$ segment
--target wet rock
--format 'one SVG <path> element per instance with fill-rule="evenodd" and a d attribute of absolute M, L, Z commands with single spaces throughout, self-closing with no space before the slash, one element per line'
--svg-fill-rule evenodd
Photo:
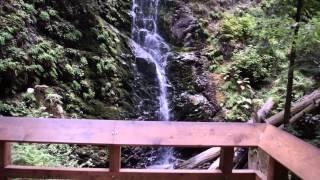
<path fill-rule="evenodd" d="M 136 59 L 136 63 L 138 71 L 146 78 L 151 81 L 155 83 L 158 83 L 156 82 L 157 78 L 156 69 L 156 65 L 150 61 L 149 60 L 137 57 Z"/>
<path fill-rule="evenodd" d="M 219 111 L 219 107 L 213 97 L 212 92 L 214 92 L 215 85 L 209 83 L 208 77 L 205 71 L 205 66 L 207 59 L 198 52 L 190 52 L 186 53 L 179 53 L 173 54 L 170 58 L 168 66 L 168 74 L 170 81 L 172 85 L 171 96 L 172 101 L 171 106 L 175 119 L 179 120 L 208 121 L 214 119 L 215 114 Z"/>
<path fill-rule="evenodd" d="M 80 145 L 74 147 L 75 151 L 72 153 L 77 159 L 80 167 L 85 167 L 106 168 L 108 164 L 108 157 L 107 155 L 108 153 L 106 148 L 104 148 L 96 146 L 80 146 Z"/>
<path fill-rule="evenodd" d="M 197 18 L 195 18 L 191 10 L 186 3 L 179 1 L 169 0 L 161 4 L 160 11 L 159 28 L 162 35 L 167 41 L 177 46 L 186 47 L 196 47 L 204 41 L 202 37 L 203 33 Z"/>
<path fill-rule="evenodd" d="M 195 89 L 198 93 L 199 92 L 205 91 L 208 86 L 208 80 L 206 76 L 198 76 L 197 78 L 196 76 L 195 85 Z"/>
<path fill-rule="evenodd" d="M 186 93 L 181 93 L 183 94 L 180 94 L 175 103 L 177 104 L 175 108 L 176 115 L 177 119 L 187 120 L 192 121 L 196 120 L 201 121 L 210 121 L 211 118 L 216 114 L 217 110 L 213 104 L 209 102 L 209 101 L 204 95 L 200 94 L 196 94 L 194 95 Z"/>
<path fill-rule="evenodd" d="M 171 30 L 175 40 L 180 43 L 185 47 L 191 47 L 194 45 L 195 41 L 195 34 L 196 32 L 200 27 L 197 20 L 192 14 L 192 12 L 190 8 L 184 5 L 181 5 L 175 12 L 173 23 Z"/>

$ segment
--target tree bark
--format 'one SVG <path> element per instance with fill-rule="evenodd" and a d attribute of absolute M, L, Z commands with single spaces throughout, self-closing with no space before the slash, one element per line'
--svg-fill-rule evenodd
<path fill-rule="evenodd" d="M 310 94 L 303 97 L 296 102 L 292 107 L 290 111 L 292 115 L 296 114 L 302 111 L 308 106 L 313 103 L 319 99 L 320 99 L 320 89 L 319 89 L 317 90 L 316 90 Z M 284 118 L 284 111 L 282 111 L 272 116 L 265 121 L 268 123 L 276 126 L 280 126 L 283 122 Z"/>
<path fill-rule="evenodd" d="M 297 41 L 296 40 L 298 36 L 299 32 L 300 25 L 299 24 L 301 19 L 303 4 L 303 0 L 297 0 L 297 11 L 295 19 L 296 23 L 296 25 L 294 33 L 294 39 L 292 45 L 291 51 L 289 57 L 289 62 L 288 77 L 287 90 L 285 106 L 284 119 L 284 123 L 285 125 L 289 123 L 289 121 L 291 114 L 290 110 L 293 97 L 293 88 L 294 70 L 295 60 L 297 55 L 296 52 L 296 45 Z"/>

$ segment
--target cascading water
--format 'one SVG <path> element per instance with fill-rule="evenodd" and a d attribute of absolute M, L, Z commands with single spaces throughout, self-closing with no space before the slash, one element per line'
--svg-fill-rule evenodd
<path fill-rule="evenodd" d="M 132 44 L 136 58 L 145 60 L 149 61 L 155 65 L 155 69 L 159 88 L 159 94 L 158 98 L 159 104 L 158 120 L 169 121 L 170 119 L 170 112 L 169 105 L 167 97 L 168 81 L 166 75 L 166 67 L 168 56 L 170 52 L 170 48 L 169 47 L 164 40 L 158 33 L 157 23 L 158 15 L 159 4 L 159 0 L 133 0 L 132 11 L 133 22 L 132 25 L 132 38 L 134 42 Z M 169 162 L 173 155 L 172 148 L 163 148 L 160 155 L 161 157 L 161 161 L 156 164 L 171 164 Z"/>

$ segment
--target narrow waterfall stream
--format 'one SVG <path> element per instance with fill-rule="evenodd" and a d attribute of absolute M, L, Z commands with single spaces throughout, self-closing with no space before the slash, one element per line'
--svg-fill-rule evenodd
<path fill-rule="evenodd" d="M 166 121 L 170 121 L 170 112 L 168 98 L 168 94 L 167 90 L 169 85 L 166 75 L 166 71 L 167 59 L 170 52 L 170 47 L 166 43 L 164 39 L 158 34 L 157 19 L 158 19 L 159 3 L 160 0 L 133 0 L 132 11 L 133 22 L 132 23 L 132 38 L 134 42 L 132 44 L 136 58 L 142 59 L 150 62 L 154 64 L 156 72 L 159 89 L 159 97 L 158 95 L 159 107 L 158 120 Z M 173 156 L 173 152 L 172 148 L 161 148 L 159 156 L 161 156 L 161 160 L 155 164 L 158 165 L 170 165 L 170 160 Z"/>

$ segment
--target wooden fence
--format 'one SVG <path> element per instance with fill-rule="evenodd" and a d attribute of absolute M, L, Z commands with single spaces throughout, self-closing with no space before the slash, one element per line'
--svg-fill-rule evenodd
<path fill-rule="evenodd" d="M 320 150 L 302 141 L 287 133 L 267 124 L 221 123 L 179 122 L 122 121 L 84 120 L 48 119 L 0 117 L 0 180 L 12 178 L 68 179 L 82 179 L 86 180 L 93 179 L 138 180 L 249 180 L 285 180 L 288 176 L 288 170 L 305 180 L 315 180 L 320 179 Z M 162 146 L 185 147 L 222 147 L 221 158 L 219 170 L 163 170 L 141 169 L 121 169 L 121 146 Z M 64 168 L 20 166 L 11 164 L 10 142 L 28 143 L 73 144 L 95 145 L 104 146 L 109 149 L 109 168 Z M 256 147 L 260 148 L 270 155 L 268 172 L 266 176 L 257 170 L 233 170 L 234 147 Z"/>

